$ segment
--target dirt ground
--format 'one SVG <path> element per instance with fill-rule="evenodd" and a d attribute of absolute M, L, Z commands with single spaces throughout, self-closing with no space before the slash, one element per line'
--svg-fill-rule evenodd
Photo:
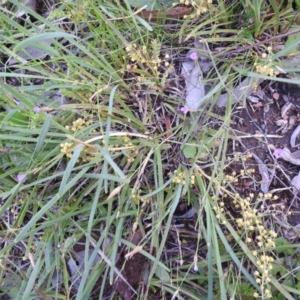
<path fill-rule="evenodd" d="M 275 219 L 279 219 L 286 224 L 294 226 L 300 223 L 299 202 L 299 193 L 293 189 L 291 182 L 294 177 L 299 174 L 300 166 L 292 164 L 282 159 L 276 159 L 273 154 L 273 148 L 287 148 L 292 152 L 299 150 L 300 146 L 293 148 L 290 142 L 291 136 L 295 129 L 300 123 L 300 86 L 278 82 L 263 82 L 256 92 L 250 98 L 245 106 L 237 105 L 232 118 L 233 122 L 232 133 L 235 137 L 228 146 L 228 154 L 239 152 L 243 153 L 249 152 L 254 156 L 247 163 L 249 168 L 255 168 L 254 179 L 252 183 L 247 179 L 243 184 L 240 180 L 238 189 L 242 194 L 246 194 L 250 192 L 271 192 L 279 197 L 277 201 L 272 201 L 272 205 L 277 204 L 278 212 L 275 208 Z M 263 180 L 262 170 L 258 167 L 259 163 L 268 174 L 269 186 L 259 187 L 259 183 Z M 240 165 L 236 164 L 236 171 L 240 170 Z M 296 146 L 300 141 L 300 136 L 296 140 Z M 289 211 L 293 213 L 289 217 L 288 213 Z"/>

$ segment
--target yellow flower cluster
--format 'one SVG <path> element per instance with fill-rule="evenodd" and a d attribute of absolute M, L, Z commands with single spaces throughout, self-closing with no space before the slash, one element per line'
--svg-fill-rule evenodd
<path fill-rule="evenodd" d="M 272 262 L 274 261 L 273 257 L 268 256 L 266 252 L 275 247 L 275 241 L 277 234 L 272 230 L 267 229 L 264 224 L 262 212 L 265 208 L 261 205 L 260 209 L 253 207 L 254 193 L 250 193 L 249 196 L 244 198 L 237 194 L 224 193 L 222 197 L 213 208 L 217 220 L 224 225 L 228 221 L 222 216 L 226 215 L 225 206 L 226 202 L 230 195 L 230 201 L 236 210 L 240 212 L 240 217 L 236 219 L 236 223 L 239 229 L 238 231 L 246 243 L 256 250 L 252 253 L 256 258 L 257 269 L 254 274 L 256 281 L 260 287 L 260 293 L 257 292 L 252 295 L 257 298 L 260 297 L 265 300 L 273 297 L 269 285 L 271 278 Z M 236 182 L 236 176 L 252 175 L 256 171 L 253 169 L 244 167 L 239 173 L 235 172 L 224 176 L 222 188 L 228 182 Z M 267 200 L 278 200 L 278 196 L 274 195 L 271 193 L 259 193 L 255 203 L 260 203 Z M 229 164 L 232 162 L 242 161 L 243 162 L 252 157 L 251 153 L 241 155 L 235 154 L 232 158 L 228 157 Z M 216 179 L 215 182 L 218 187 L 221 183 Z M 263 253 L 258 255 L 258 252 Z"/>
<path fill-rule="evenodd" d="M 220 213 L 224 213 L 224 211 L 225 203 L 222 201 L 218 203 L 219 205 L 219 207 L 215 205 L 214 207 L 213 205 L 213 210 L 215 211 L 216 215 L 216 219 L 220 220 L 221 216 L 220 218 Z M 221 223 L 224 225 L 227 223 L 224 219 Z M 226 198 L 227 195 L 226 194 L 224 198 Z"/>
<path fill-rule="evenodd" d="M 249 152 L 245 153 L 247 154 L 242 153 L 244 154 L 239 154 L 235 153 L 232 158 L 231 156 L 230 158 L 230 155 L 227 159 L 228 161 L 232 161 L 231 160 L 238 162 L 237 161 L 243 160 L 241 161 L 246 161 L 247 159 L 252 158 L 252 154 Z"/>
<path fill-rule="evenodd" d="M 278 75 L 279 73 L 278 71 L 274 71 L 274 65 L 271 59 L 267 62 L 267 64 L 254 63 L 255 68 L 257 73 L 264 75 L 273 77 L 274 76 Z"/>
<path fill-rule="evenodd" d="M 187 6 L 192 6 L 195 10 L 196 11 L 195 13 L 190 15 L 190 16 L 192 19 L 202 14 L 207 12 L 208 10 L 208 5 L 212 4 L 212 0 L 180 0 L 180 4 L 183 4 Z M 186 15 L 185 18 L 187 17 Z"/>
<path fill-rule="evenodd" d="M 140 47 L 136 43 L 130 44 L 126 47 L 126 51 L 132 63 L 134 64 L 133 67 L 131 65 L 127 66 L 127 70 L 134 72 L 138 69 L 138 65 L 139 63 L 143 64 L 152 75 L 157 76 L 159 75 L 159 68 L 162 63 L 166 66 L 170 66 L 168 60 L 169 57 L 167 53 L 163 61 L 160 57 L 161 44 L 155 39 L 151 43 L 151 48 L 149 49 L 144 45 Z M 146 77 L 140 77 L 140 81 L 141 80 Z"/>
<path fill-rule="evenodd" d="M 186 181 L 186 176 L 185 172 L 178 172 L 178 170 L 175 170 L 174 173 L 175 175 L 173 179 L 172 180 L 173 183 L 177 184 L 181 184 L 185 185 Z M 190 173 L 189 178 L 190 184 L 193 185 L 195 184 L 195 175 L 191 174 Z M 171 173 L 170 175 L 172 175 Z"/>
<path fill-rule="evenodd" d="M 67 143 L 62 143 L 60 144 L 61 150 L 61 152 L 67 156 L 69 158 L 71 158 L 73 154 L 73 144 L 70 142 L 65 142 Z"/>
<path fill-rule="evenodd" d="M 90 161 L 95 157 L 95 153 L 91 153 L 91 149 L 86 147 L 81 151 L 80 156 L 78 159 L 78 163 L 79 162 L 85 163 Z M 61 150 L 62 153 L 66 155 L 67 158 L 71 158 L 73 155 L 74 151 L 74 147 L 73 143 L 69 142 L 65 142 L 67 143 L 62 143 L 60 144 Z"/>
<path fill-rule="evenodd" d="M 82 118 L 78 118 L 78 119 L 72 122 L 72 126 L 65 126 L 66 129 L 75 132 L 84 128 L 90 125 L 91 125 L 92 121 L 87 121 Z M 90 148 L 86 147 L 81 151 L 80 157 L 78 158 L 78 162 L 84 162 L 82 163 L 88 162 L 95 157 L 95 153 L 92 153 Z M 61 150 L 61 152 L 67 156 L 69 158 L 71 158 L 74 152 L 74 147 L 75 145 L 71 142 L 68 142 L 60 144 Z"/>
<path fill-rule="evenodd" d="M 92 122 L 90 121 L 85 121 L 84 119 L 80 118 L 78 118 L 75 122 L 74 120 L 71 127 L 69 126 L 65 126 L 66 129 L 75 132 L 88 126 L 91 125 Z"/>
<path fill-rule="evenodd" d="M 241 159 L 242 161 L 246 161 L 248 159 L 252 158 L 252 154 L 249 152 L 248 152 L 244 155 L 242 155 Z"/>
<path fill-rule="evenodd" d="M 140 194 L 141 194 L 142 191 L 139 189 L 138 191 L 134 192 L 132 192 L 131 197 L 133 201 L 135 204 L 139 204 L 140 201 L 141 203 L 142 201 L 143 205 L 147 204 L 151 202 L 151 198 L 142 198 Z"/>
<path fill-rule="evenodd" d="M 255 62 L 254 64 L 256 72 L 260 74 L 273 77 L 279 74 L 279 71 L 274 71 L 275 66 L 272 60 L 268 54 L 267 53 L 263 53 L 262 55 L 262 59 L 260 63 Z M 270 47 L 268 47 L 268 53 L 272 53 L 272 48 Z"/>
<path fill-rule="evenodd" d="M 127 149 L 126 152 L 127 156 L 128 154 L 127 162 L 131 163 L 134 162 L 135 157 L 138 155 L 139 151 L 137 147 L 135 148 L 133 148 L 134 147 L 134 144 L 132 143 L 130 138 L 128 137 L 124 137 L 123 140 L 124 142 L 124 146 L 127 147 L 132 147 L 132 148 L 133 149 Z"/>
<path fill-rule="evenodd" d="M 87 147 L 84 147 L 83 150 L 82 150 L 79 158 L 78 161 L 79 162 L 85 163 L 91 161 L 96 155 L 96 153 L 92 152 L 91 153 L 91 149 Z"/>
<path fill-rule="evenodd" d="M 236 220 L 238 227 L 243 228 L 247 231 L 251 232 L 255 230 L 255 225 L 259 220 L 257 215 L 258 211 L 257 209 L 252 209 L 251 204 L 251 200 L 254 196 L 254 194 L 250 194 L 246 199 L 241 198 L 239 194 L 236 194 L 235 197 L 232 202 L 233 203 L 235 208 L 238 209 L 240 208 L 242 217 Z"/>
<path fill-rule="evenodd" d="M 254 295 L 253 296 L 257 298 L 260 297 L 263 299 L 268 299 L 272 298 L 272 294 L 270 290 L 269 288 L 268 290 L 268 285 L 271 281 L 270 276 L 270 272 L 273 268 L 272 263 L 274 261 L 273 257 L 264 254 L 259 256 L 256 250 L 255 252 L 254 250 L 253 255 L 256 257 L 257 261 L 256 261 L 259 268 L 259 271 L 255 271 L 254 274 L 256 278 L 256 282 L 260 285 L 262 295 L 257 294 L 259 293 L 254 293 Z"/>
<path fill-rule="evenodd" d="M 250 194 L 246 199 L 242 199 L 238 194 L 235 198 L 232 203 L 235 204 L 235 208 L 241 208 L 241 213 L 242 217 L 236 220 L 238 227 L 245 230 L 247 234 L 246 238 L 246 242 L 252 244 L 253 240 L 252 235 L 256 233 L 256 244 L 263 252 L 267 248 L 274 248 L 275 244 L 274 240 L 278 235 L 272 230 L 267 230 L 263 224 L 262 219 L 261 221 L 262 216 L 257 209 L 251 207 L 251 201 L 255 194 Z M 271 294 L 270 290 L 266 288 L 266 284 L 270 283 L 270 272 L 272 269 L 272 265 L 271 263 L 275 260 L 271 257 L 266 255 L 258 256 L 257 251 L 252 252 L 257 258 L 258 271 L 255 271 L 256 281 L 260 286 L 262 293 L 262 299 L 271 298 Z M 264 194 L 261 193 L 258 197 L 258 202 L 262 199 L 272 199 L 272 193 Z M 254 297 L 259 297 L 259 293 L 255 293 Z"/>
<path fill-rule="evenodd" d="M 241 168 L 238 175 L 237 172 L 234 171 L 230 174 L 226 174 L 222 180 L 222 184 L 225 185 L 227 184 L 225 183 L 237 183 L 238 181 L 238 177 L 241 176 L 243 176 L 242 177 L 246 175 L 251 176 L 256 172 L 254 168 L 248 168 L 250 169 L 243 168 L 245 169 Z M 252 157 L 252 154 L 250 153 L 239 155 L 241 154 L 234 154 L 234 156 L 232 157 L 228 157 L 227 160 L 232 162 L 236 162 L 240 161 L 243 163 L 248 159 Z M 219 185 L 219 181 L 216 177 L 214 180 L 214 181 L 216 185 Z"/>
<path fill-rule="evenodd" d="M 236 177 L 236 173 L 234 172 L 233 171 L 232 175 L 227 174 L 227 176 L 226 174 L 222 182 L 225 186 L 226 183 L 234 183 L 238 182 L 238 178 Z"/>
<path fill-rule="evenodd" d="M 249 175 L 252 175 L 257 172 L 255 170 L 254 168 L 251 169 L 241 170 L 240 173 L 242 175 L 246 174 L 245 173 Z"/>

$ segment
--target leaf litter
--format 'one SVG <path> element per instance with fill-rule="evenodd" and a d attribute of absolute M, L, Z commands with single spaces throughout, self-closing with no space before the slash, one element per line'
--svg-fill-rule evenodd
<path fill-rule="evenodd" d="M 236 136 L 236 142 L 231 142 L 228 149 L 231 154 L 230 147 L 234 147 L 235 151 L 250 151 L 253 155 L 255 162 L 247 161 L 246 168 L 256 168 L 257 172 L 260 176 L 255 175 L 253 184 L 248 187 L 244 186 L 244 193 L 257 191 L 255 182 L 261 182 L 260 191 L 266 194 L 270 192 L 276 195 L 278 200 L 270 202 L 266 199 L 265 204 L 274 205 L 284 205 L 281 207 L 286 207 L 286 212 L 277 211 L 277 219 L 287 218 L 291 228 L 300 222 L 300 217 L 296 208 L 299 204 L 299 196 L 298 192 L 299 184 L 299 172 L 294 166 L 300 166 L 300 155 L 294 142 L 297 135 L 298 120 L 289 127 L 282 127 L 279 129 L 281 122 L 276 122 L 282 118 L 282 111 L 284 111 L 284 117 L 288 121 L 299 113 L 295 106 L 286 103 L 284 95 L 288 95 L 290 99 L 296 97 L 300 90 L 294 86 L 288 90 L 285 84 L 278 83 L 262 82 L 261 84 L 265 95 L 264 98 L 259 100 L 261 104 L 258 108 L 255 104 L 249 100 L 243 108 L 237 107 L 233 118 L 234 122 L 233 126 Z M 268 101 L 274 93 L 274 89 L 278 93 L 279 98 L 269 104 Z M 294 212 L 290 215 L 286 214 L 291 210 Z M 242 135 L 247 132 L 247 136 Z M 241 133 L 237 134 L 238 130 Z M 257 139 L 255 135 L 259 136 Z"/>

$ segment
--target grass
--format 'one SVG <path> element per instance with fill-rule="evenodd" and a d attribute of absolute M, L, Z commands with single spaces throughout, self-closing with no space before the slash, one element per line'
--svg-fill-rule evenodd
<path fill-rule="evenodd" d="M 300 84 L 298 67 L 283 60 L 287 54 L 298 55 L 299 37 L 282 48 L 276 47 L 285 40 L 274 38 L 283 34 L 293 25 L 297 25 L 296 11 L 291 2 L 259 1 L 239 1 L 235 3 L 219 0 L 209 5 L 209 10 L 194 18 L 146 20 L 136 14 L 132 1 L 89 0 L 72 2 L 52 2 L 51 12 L 46 4 L 42 9 L 47 16 L 30 10 L 18 1 L 9 0 L 0 7 L 1 63 L 0 161 L 0 194 L 2 201 L 0 209 L 1 276 L 0 291 L 10 299 L 113 299 L 130 299 L 121 288 L 123 281 L 136 299 L 256 299 L 270 299 L 295 299 L 299 299 L 299 255 L 293 251 L 300 246 L 272 233 L 279 227 L 271 218 L 271 213 L 260 213 L 259 208 L 266 196 L 238 195 L 232 186 L 240 174 L 230 175 L 228 170 L 238 161 L 249 178 L 253 178 L 246 163 L 252 158 L 246 153 L 235 153 L 229 161 L 229 142 L 236 138 L 232 128 L 232 117 L 237 106 L 232 91 L 235 85 L 246 77 Z M 205 54 L 214 63 L 205 80 L 212 87 L 199 111 L 184 115 L 179 110 L 184 104 L 184 87 L 179 76 L 180 65 L 175 58 L 184 56 L 199 38 L 213 50 Z M 271 57 L 275 71 L 282 67 L 290 77 L 276 77 L 268 72 L 260 74 L 254 63 L 265 65 Z M 197 216 L 188 223 L 174 221 L 181 205 L 197 209 Z M 230 93 L 223 113 L 217 112 L 216 103 L 222 90 Z M 70 273 L 70 258 L 75 258 L 81 251 L 83 268 Z M 41 50 L 41 55 L 23 53 L 28 47 Z M 125 262 L 124 255 L 130 251 L 137 252 Z M 26 12 L 22 18 L 15 17 L 20 10 Z M 261 53 L 269 53 L 265 60 Z M 253 236 L 262 238 L 253 242 Z M 137 239 L 137 231 L 142 237 Z"/>

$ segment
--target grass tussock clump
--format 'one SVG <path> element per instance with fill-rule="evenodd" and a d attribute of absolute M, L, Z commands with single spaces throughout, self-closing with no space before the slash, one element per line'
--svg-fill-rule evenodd
<path fill-rule="evenodd" d="M 61 2 L 50 1 L 37 5 L 10 0 L 0 7 L 1 54 L 0 115 L 0 299 L 143 299 L 295 299 L 299 297 L 299 232 L 290 220 L 297 217 L 298 187 L 297 183 L 298 165 L 292 165 L 272 154 L 271 143 L 280 150 L 289 143 L 292 125 L 284 138 L 277 127 L 277 115 L 288 124 L 299 121 L 295 97 L 291 95 L 295 84 L 299 84 L 298 67 L 292 60 L 299 59 L 299 32 L 296 28 L 298 4 L 284 1 L 241 1 L 234 3 L 223 1 L 93 1 Z M 184 110 L 189 92 L 187 85 L 193 90 L 201 89 L 203 101 L 197 110 Z"/>

